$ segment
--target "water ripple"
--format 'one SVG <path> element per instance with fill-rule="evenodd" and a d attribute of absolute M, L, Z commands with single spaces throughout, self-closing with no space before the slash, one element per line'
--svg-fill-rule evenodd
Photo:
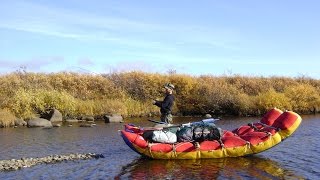
<path fill-rule="evenodd" d="M 0 159 L 6 159 L 26 157 L 41 157 L 53 154 L 85 153 L 89 152 L 103 154 L 106 158 L 95 160 L 64 162 L 54 164 L 40 165 L 16 171 L 6 172 L 0 172 L 0 179 L 116 179 L 319 179 L 320 146 L 318 142 L 320 135 L 320 116 L 310 116 L 305 118 L 297 131 L 288 139 L 271 149 L 257 155 L 247 157 L 218 159 L 188 160 L 156 160 L 144 159 L 127 147 L 117 132 L 118 129 L 122 129 L 123 124 L 106 124 L 102 122 L 97 122 L 97 126 L 92 128 L 84 128 L 63 126 L 59 128 L 50 129 L 32 128 L 8 128 L 0 129 Z M 254 121 L 254 119 L 246 118 L 242 118 L 231 121 L 220 120 L 217 124 L 225 129 L 231 130 L 239 125 Z M 146 122 L 138 122 L 142 125 L 151 125 Z M 188 118 L 183 121 L 190 121 Z"/>

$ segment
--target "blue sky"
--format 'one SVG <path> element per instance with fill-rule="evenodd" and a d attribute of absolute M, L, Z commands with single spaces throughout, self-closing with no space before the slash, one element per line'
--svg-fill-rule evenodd
<path fill-rule="evenodd" d="M 0 12 L 0 73 L 8 73 L 17 70 L 21 67 L 25 67 L 27 71 L 38 72 L 49 72 L 70 71 L 90 73 L 103 73 L 139 70 L 147 72 L 167 73 L 169 69 L 180 73 L 194 75 L 211 75 L 238 74 L 252 76 L 285 76 L 296 77 L 301 75 L 320 79 L 320 1 L 314 0 L 230 0 L 226 1 L 210 0 L 144 1 L 118 0 L 114 1 L 102 0 L 92 0 L 88 1 L 80 0 L 1 0 Z"/>

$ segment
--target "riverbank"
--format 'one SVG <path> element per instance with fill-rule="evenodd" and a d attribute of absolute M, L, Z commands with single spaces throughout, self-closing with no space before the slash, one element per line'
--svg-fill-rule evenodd
<path fill-rule="evenodd" d="M 17 118 L 7 110 L 0 110 L 0 127 L 16 127 L 20 126 L 35 127 L 42 127 L 46 128 L 59 127 L 61 126 L 61 123 L 67 123 L 69 127 L 70 125 L 71 127 L 73 123 L 78 123 L 80 127 L 91 127 L 95 126 L 95 120 L 99 120 L 99 121 L 103 120 L 105 123 L 116 122 L 120 123 L 123 122 L 123 117 L 120 115 L 115 114 L 99 116 L 96 118 L 93 116 L 83 116 L 76 119 L 64 119 L 64 118 L 61 112 L 56 109 L 49 109 L 43 114 L 39 115 L 39 117 L 35 117 L 27 120 L 27 121 Z"/>
<path fill-rule="evenodd" d="M 276 107 L 282 110 L 291 110 L 300 114 L 318 113 L 320 109 L 320 80 L 303 77 L 292 78 L 286 77 L 254 77 L 234 75 L 217 77 L 209 75 L 193 76 L 182 74 L 164 74 L 137 72 L 117 73 L 92 75 L 67 72 L 46 74 L 19 71 L 0 76 L 0 109 L 7 111 L 20 119 L 28 120 L 46 112 L 47 109 L 55 108 L 60 111 L 64 119 L 75 119 L 85 116 L 91 116 L 96 117 L 108 114 L 118 114 L 125 118 L 130 117 L 157 116 L 159 112 L 158 107 L 151 105 L 151 99 L 162 100 L 164 95 L 162 91 L 163 83 L 172 82 L 176 87 L 174 92 L 175 102 L 173 114 L 178 116 L 210 114 L 214 116 L 234 115 L 239 116 L 258 116 L 263 114 L 271 108 Z M 3 126 L 12 126 L 12 122 L 0 118 Z"/>

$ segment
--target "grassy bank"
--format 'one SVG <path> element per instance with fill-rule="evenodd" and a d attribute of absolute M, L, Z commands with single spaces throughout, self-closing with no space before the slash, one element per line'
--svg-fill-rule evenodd
<path fill-rule="evenodd" d="M 119 73 L 95 75 L 72 73 L 67 72 L 46 74 L 42 73 L 16 72 L 0 76 L 0 109 L 4 109 L 11 112 L 17 117 L 25 119 L 32 117 L 48 108 L 56 108 L 66 117 L 76 117 L 84 115 L 98 115 L 108 113 L 119 113 L 125 116 L 142 116 L 158 113 L 158 108 L 151 105 L 151 98 L 163 99 L 163 96 L 161 88 L 165 82 L 172 82 L 176 87 L 175 95 L 176 97 L 174 112 L 181 115 L 196 115 L 208 113 L 215 115 L 260 115 L 264 113 L 269 109 L 275 107 L 282 109 L 292 110 L 303 114 L 315 112 L 320 108 L 320 80 L 303 77 L 298 78 L 280 77 L 248 77 L 236 75 L 230 76 L 194 76 L 179 74 L 160 74 L 137 72 Z"/>

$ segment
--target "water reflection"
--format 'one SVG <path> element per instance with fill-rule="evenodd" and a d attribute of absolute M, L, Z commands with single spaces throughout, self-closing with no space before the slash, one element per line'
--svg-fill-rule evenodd
<path fill-rule="evenodd" d="M 117 179 L 192 179 L 248 179 L 246 178 L 255 179 L 304 179 L 302 176 L 295 175 L 293 171 L 282 168 L 280 164 L 269 159 L 260 157 L 255 155 L 254 156 L 235 158 L 213 159 L 185 160 L 153 160 L 145 158 L 141 158 L 137 159 L 123 167 L 120 173 L 114 178 Z"/>

